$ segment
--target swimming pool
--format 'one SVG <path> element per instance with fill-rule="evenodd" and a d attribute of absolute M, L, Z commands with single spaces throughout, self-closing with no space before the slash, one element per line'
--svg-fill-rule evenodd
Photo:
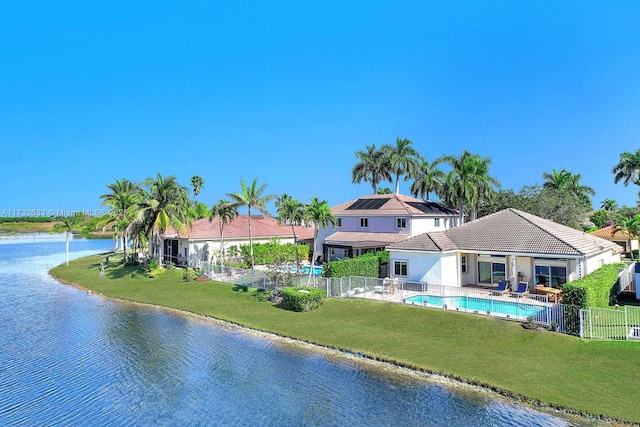
<path fill-rule="evenodd" d="M 316 276 L 320 276 L 322 275 L 323 267 L 319 266 L 314 266 L 313 269 L 313 275 Z M 311 266 L 305 266 L 298 269 L 298 272 L 305 275 L 309 275 Z M 291 267 L 287 270 L 295 272 L 297 268 L 293 267 Z"/>
<path fill-rule="evenodd" d="M 520 317 L 538 317 L 544 312 L 545 306 L 518 302 L 506 301 L 502 300 L 460 296 L 446 297 L 427 295 L 417 295 L 412 297 L 405 299 L 405 303 L 410 304 L 431 306 L 448 309 L 461 310 L 483 313 L 490 313 L 494 315 L 498 315 Z"/>

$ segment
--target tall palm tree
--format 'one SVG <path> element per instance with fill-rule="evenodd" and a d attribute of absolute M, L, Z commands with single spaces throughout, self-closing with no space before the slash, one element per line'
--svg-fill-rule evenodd
<path fill-rule="evenodd" d="M 395 146 L 387 144 L 382 147 L 382 151 L 385 152 L 389 162 L 390 170 L 395 176 L 395 194 L 399 194 L 399 179 L 403 174 L 405 177 L 405 181 L 416 176 L 422 157 L 412 146 L 413 142 L 407 139 L 402 139 L 397 137 Z"/>
<path fill-rule="evenodd" d="M 606 211 L 614 211 L 618 208 L 618 204 L 615 200 L 610 198 L 607 198 L 601 202 L 601 209 L 605 210 Z"/>
<path fill-rule="evenodd" d="M 199 194 L 204 185 L 204 180 L 201 176 L 197 175 L 194 175 L 191 179 L 191 185 L 192 183 L 194 197 L 197 197 Z"/>
<path fill-rule="evenodd" d="M 210 223 L 215 217 L 219 217 L 219 228 L 221 237 L 220 246 L 221 248 L 222 266 L 224 266 L 225 258 L 224 233 L 224 226 L 238 216 L 238 211 L 236 206 L 231 202 L 225 199 L 221 199 L 213 206 L 210 212 L 209 219 Z"/>
<path fill-rule="evenodd" d="M 613 167 L 612 172 L 614 175 L 614 183 L 623 182 L 624 186 L 627 186 L 630 182 L 636 185 L 640 185 L 640 149 L 637 149 L 634 153 L 628 152 L 623 152 L 620 156 L 620 161 Z"/>
<path fill-rule="evenodd" d="M 483 200 L 490 199 L 492 195 L 495 191 L 494 187 L 501 186 L 497 179 L 489 175 L 489 166 L 491 159 L 487 157 L 484 158 L 464 150 L 460 157 L 450 156 L 443 157 L 443 160 L 451 166 L 452 170 L 447 174 L 445 184 L 443 191 L 443 195 L 447 203 L 458 206 L 460 223 L 464 223 L 464 208 L 466 204 L 471 207 L 474 219 L 479 203 Z"/>
<path fill-rule="evenodd" d="M 65 263 L 68 267 L 69 259 L 69 241 L 74 229 L 82 223 L 85 217 L 80 213 L 75 213 L 72 215 L 64 216 L 58 219 L 58 222 L 55 223 L 52 230 L 56 233 L 63 232 L 65 233 L 66 261 Z"/>
<path fill-rule="evenodd" d="M 229 196 L 236 207 L 242 207 L 246 206 L 248 210 L 248 222 L 249 230 L 251 267 L 253 271 L 255 267 L 254 263 L 253 246 L 252 236 L 251 213 L 252 208 L 256 208 L 261 212 L 266 215 L 269 213 L 265 205 L 276 197 L 276 196 L 272 194 L 262 196 L 262 194 L 267 186 L 266 182 L 259 187 L 257 178 L 254 178 L 251 186 L 247 186 L 243 178 L 241 178 L 241 192 L 229 193 L 226 195 Z"/>
<path fill-rule="evenodd" d="M 293 233 L 296 256 L 296 267 L 300 267 L 300 260 L 297 239 L 297 235 L 294 227 L 301 224 L 304 218 L 304 205 L 297 200 L 286 194 L 283 194 L 276 202 L 276 207 L 278 214 L 278 222 L 281 224 L 289 224 Z"/>
<path fill-rule="evenodd" d="M 359 161 L 354 166 L 352 170 L 352 183 L 359 183 L 362 181 L 369 182 L 372 186 L 374 195 L 377 191 L 377 186 L 382 181 L 391 181 L 390 168 L 386 154 L 383 149 L 376 149 L 375 144 L 365 146 L 367 151 L 356 151 L 355 154 Z"/>
<path fill-rule="evenodd" d="M 180 229 L 190 224 L 189 209 L 191 205 L 187 188 L 179 184 L 175 176 L 163 177 L 159 172 L 155 178 L 149 177 L 143 183 L 142 200 L 139 204 L 134 222 L 139 224 L 149 237 L 149 243 L 158 245 L 158 260 L 162 262 L 163 254 L 162 239 L 166 230 L 171 226 Z M 149 252 L 153 255 L 153 249 Z"/>
<path fill-rule="evenodd" d="M 140 200 L 141 190 L 139 186 L 125 178 L 124 178 L 106 186 L 111 192 L 99 196 L 102 200 L 102 205 L 110 206 L 110 211 L 103 225 L 111 225 L 117 237 L 121 235 L 125 261 L 127 258 L 127 242 L 128 234 L 127 229 L 134 218 L 136 208 Z"/>
<path fill-rule="evenodd" d="M 431 162 L 424 160 L 420 163 L 419 167 L 416 173 L 415 179 L 410 189 L 411 194 L 415 197 L 419 197 L 425 200 L 429 200 L 429 194 L 433 192 L 439 195 L 443 189 L 446 175 L 442 170 L 438 168 L 438 165 L 443 162 L 442 157 Z"/>
<path fill-rule="evenodd" d="M 543 184 L 543 188 L 566 192 L 574 196 L 586 208 L 591 206 L 591 200 L 589 196 L 595 195 L 595 190 L 591 187 L 584 185 L 580 182 L 582 178 L 581 174 L 574 174 L 564 169 L 560 170 L 553 169 L 551 173 L 544 172 L 542 178 L 546 180 Z"/>
<path fill-rule="evenodd" d="M 304 218 L 308 223 L 312 223 L 314 228 L 314 235 L 312 255 L 312 262 L 314 262 L 316 254 L 315 249 L 317 243 L 318 229 L 320 228 L 327 228 L 331 224 L 335 224 L 336 220 L 326 200 L 320 200 L 316 197 L 313 197 L 308 205 L 306 205 L 304 209 Z M 309 280 L 313 271 L 313 265 L 310 267 Z"/>

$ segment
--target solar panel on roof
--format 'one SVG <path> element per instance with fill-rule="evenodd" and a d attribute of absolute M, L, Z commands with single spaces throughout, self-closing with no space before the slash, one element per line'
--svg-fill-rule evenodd
<path fill-rule="evenodd" d="M 346 208 L 346 210 L 374 210 L 378 209 L 384 205 L 391 198 L 377 198 L 373 199 L 360 199 L 356 200 L 353 204 Z"/>

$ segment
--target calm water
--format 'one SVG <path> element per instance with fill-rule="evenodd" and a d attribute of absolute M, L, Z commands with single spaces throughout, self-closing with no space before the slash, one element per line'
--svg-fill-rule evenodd
<path fill-rule="evenodd" d="M 348 359 L 325 355 L 279 343 L 232 328 L 221 327 L 210 322 L 133 305 L 115 303 L 59 283 L 48 276 L 47 269 L 64 261 L 64 241 L 22 241 L 0 240 L 0 425 L 110 425 L 172 425 L 303 426 L 307 425 L 372 426 L 514 426 L 563 426 L 577 423 L 493 399 L 476 392 L 449 388 L 407 375 L 366 366 Z M 112 241 L 76 240 L 71 243 L 74 258 L 112 248 Z"/>

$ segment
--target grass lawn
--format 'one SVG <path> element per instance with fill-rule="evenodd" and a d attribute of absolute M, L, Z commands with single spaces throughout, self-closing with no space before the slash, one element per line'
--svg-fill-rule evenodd
<path fill-rule="evenodd" d="M 38 223 L 32 222 L 6 222 L 4 223 L 0 223 L 0 235 L 8 235 L 28 233 L 48 233 L 52 231 L 53 227 L 53 222 Z"/>
<path fill-rule="evenodd" d="M 54 276 L 107 296 L 159 305 L 192 312 L 329 347 L 359 352 L 372 357 L 423 370 L 440 373 L 454 378 L 495 389 L 505 394 L 589 414 L 640 424 L 640 406 L 637 402 L 640 373 L 640 343 L 625 341 L 589 341 L 557 333 L 526 330 L 518 323 L 472 315 L 374 301 L 329 299 L 317 310 L 306 313 L 289 312 L 256 297 L 256 292 L 217 282 L 183 282 L 181 270 L 171 270 L 156 279 L 148 279 L 136 268 L 117 265 L 118 258 L 111 255 L 105 278 L 99 279 L 99 264 L 104 258 L 104 254 L 71 261 L 68 267 L 60 266 L 51 270 Z"/>

